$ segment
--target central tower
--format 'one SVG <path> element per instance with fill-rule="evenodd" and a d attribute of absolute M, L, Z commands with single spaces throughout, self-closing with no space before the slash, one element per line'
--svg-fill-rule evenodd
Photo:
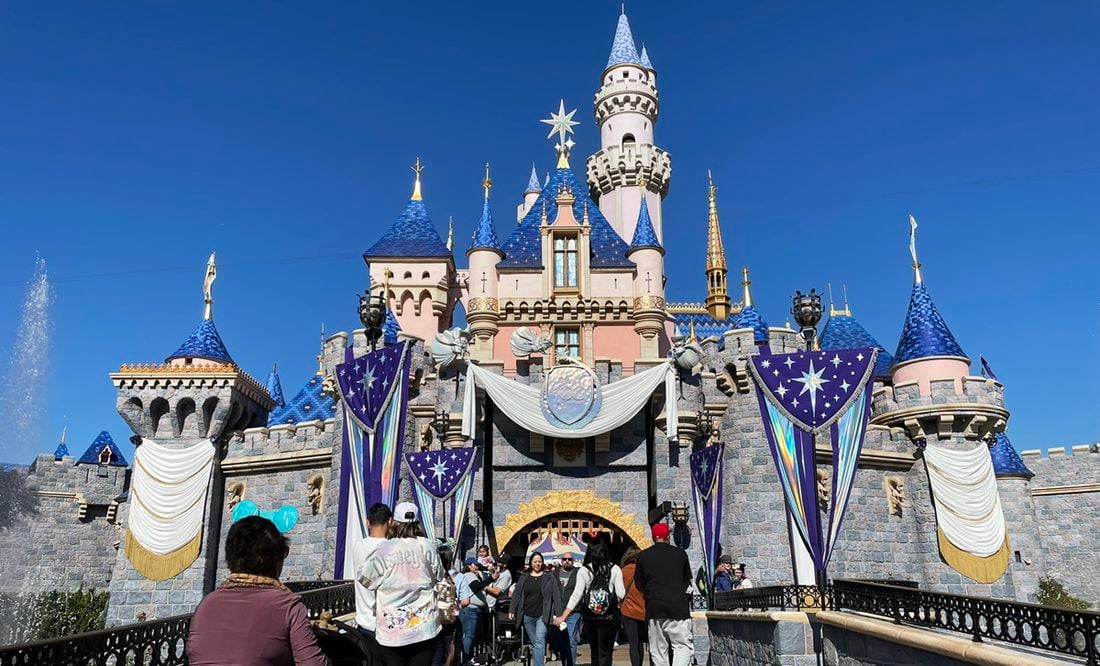
<path fill-rule="evenodd" d="M 668 153 L 654 145 L 654 128 L 659 112 L 659 98 L 656 83 L 656 74 L 644 45 L 639 56 L 626 14 L 620 15 L 608 63 L 601 77 L 601 86 L 595 96 L 595 117 L 600 130 L 601 149 L 587 159 L 587 180 L 591 196 L 598 203 L 600 210 L 623 239 L 632 239 L 641 209 L 641 200 L 644 195 L 658 242 L 663 242 L 663 219 L 661 203 L 668 191 L 672 160 Z"/>

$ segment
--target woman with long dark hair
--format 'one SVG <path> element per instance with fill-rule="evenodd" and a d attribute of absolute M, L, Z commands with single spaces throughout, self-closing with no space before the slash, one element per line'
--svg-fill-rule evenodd
<path fill-rule="evenodd" d="M 611 562 L 609 548 L 605 539 L 599 538 L 589 543 L 582 566 L 577 575 L 576 586 L 572 595 L 566 603 L 564 612 L 552 622 L 556 625 L 562 625 L 579 603 L 583 614 L 585 635 L 589 638 L 591 649 L 591 663 L 595 666 L 612 666 L 612 656 L 615 638 L 619 628 L 620 620 L 619 604 L 626 596 L 621 567 Z"/>
<path fill-rule="evenodd" d="M 537 552 L 531 555 L 529 561 L 529 570 L 521 576 L 515 587 L 508 619 L 521 620 L 532 647 L 533 666 L 544 666 L 548 631 L 554 614 L 561 611 L 561 596 L 560 587 L 555 577 L 546 572 L 543 555 Z"/>
<path fill-rule="evenodd" d="M 645 601 L 641 592 L 635 584 L 634 579 L 637 557 L 640 552 L 638 548 L 629 547 L 621 560 L 622 575 L 626 593 L 620 605 L 623 625 L 626 634 L 629 647 L 631 666 L 642 666 L 644 650 L 647 640 L 645 609 Z"/>

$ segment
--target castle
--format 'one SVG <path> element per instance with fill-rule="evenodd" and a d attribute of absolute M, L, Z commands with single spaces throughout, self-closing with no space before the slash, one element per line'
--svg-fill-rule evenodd
<path fill-rule="evenodd" d="M 666 303 L 663 200 L 670 190 L 672 158 L 655 141 L 660 105 L 656 70 L 644 46 L 639 53 L 626 16 L 622 14 L 594 99 L 600 142 L 578 175 L 569 132 L 573 115 L 563 105 L 546 121 L 557 134 L 556 159 L 543 182 L 534 168 L 516 211 L 517 224 L 496 225 L 488 169 L 477 224 L 465 249 L 440 236 L 429 215 L 430 192 L 417 164 L 412 196 L 391 226 L 365 252 L 371 298 L 381 295 L 388 308 L 381 345 L 412 339 L 410 405 L 404 443 L 406 452 L 477 445 L 481 457 L 463 544 L 485 541 L 498 551 L 521 554 L 543 535 L 606 530 L 617 545 L 648 545 L 647 524 L 672 515 L 676 539 L 698 567 L 702 555 L 693 517 L 688 455 L 711 440 L 723 441 L 725 517 L 718 541 L 761 584 L 792 582 L 791 548 L 784 503 L 752 390 L 748 362 L 754 354 L 798 351 L 805 342 L 790 326 L 769 326 L 752 296 L 748 268 L 741 271 L 739 301 L 731 297 L 716 185 L 708 183 L 706 289 L 698 303 Z M 834 577 L 913 580 L 930 589 L 1033 601 L 1040 577 L 1052 576 L 1089 602 L 1100 599 L 1100 581 L 1073 559 L 1092 555 L 1100 527 L 1100 452 L 1083 446 L 1064 453 L 1017 452 L 1008 438 L 1004 387 L 990 372 L 975 377 L 968 357 L 937 309 L 915 259 L 914 280 L 900 338 L 893 355 L 860 325 L 848 305 L 832 305 L 819 339 L 821 349 L 877 348 L 871 419 L 846 520 L 829 572 Z M 0 556 L 17 568 L 0 582 L 9 593 L 90 586 L 110 589 L 109 625 L 187 612 L 225 575 L 220 550 L 236 504 L 246 499 L 267 510 L 288 503 L 299 512 L 284 579 L 332 578 L 341 462 L 340 429 L 342 405 L 334 396 L 333 373 L 350 347 L 356 357 L 373 348 L 363 329 L 326 338 L 316 374 L 294 393 L 285 393 L 276 371 L 263 384 L 236 365 L 215 325 L 210 301 L 203 320 L 164 363 L 125 365 L 110 376 L 118 390 L 117 409 L 136 436 L 172 448 L 210 441 L 217 455 L 207 495 L 200 555 L 186 570 L 167 580 L 151 581 L 136 571 L 121 548 L 130 507 L 127 463 L 105 432 L 79 459 L 62 450 L 39 456 L 26 472 L 40 509 L 0 536 Z M 669 437 L 667 395 L 657 393 L 623 426 L 582 440 L 544 437 L 510 422 L 480 391 L 473 439 L 463 434 L 465 372 L 433 366 L 426 349 L 436 335 L 455 325 L 461 309 L 470 333 L 470 362 L 520 384 L 538 387 L 560 359 L 577 358 L 607 386 L 665 362 L 677 336 L 698 341 L 702 353 L 698 371 L 680 380 L 676 437 Z M 926 440 L 951 448 L 989 447 L 1009 533 L 1011 556 L 1006 573 L 994 583 L 977 583 L 946 565 L 937 548 L 936 521 L 920 448 Z M 529 327 L 551 342 L 545 355 L 519 358 L 509 348 L 513 332 Z M 820 449 L 818 475 L 830 474 L 829 452 Z"/>

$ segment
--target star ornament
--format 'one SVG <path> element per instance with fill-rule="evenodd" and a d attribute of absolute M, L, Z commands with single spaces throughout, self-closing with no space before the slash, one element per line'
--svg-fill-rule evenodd
<path fill-rule="evenodd" d="M 443 462 L 443 458 L 441 456 L 430 469 L 435 476 L 437 483 L 442 481 L 445 475 L 448 471 L 447 465 Z"/>
<path fill-rule="evenodd" d="M 802 395 L 808 392 L 810 393 L 811 409 L 816 414 L 816 393 L 823 390 L 823 385 L 833 380 L 822 379 L 825 368 L 819 370 L 815 370 L 812 358 L 809 365 L 809 372 L 802 372 L 802 378 L 794 378 L 793 381 L 803 384 L 803 388 L 798 395 Z"/>
<path fill-rule="evenodd" d="M 575 109 L 567 113 L 565 112 L 564 100 L 560 100 L 559 109 L 557 113 L 552 112 L 550 119 L 541 119 L 540 122 L 549 125 L 551 129 L 547 136 L 548 139 L 557 133 L 559 137 L 558 142 L 559 146 L 566 146 L 572 143 L 571 140 L 567 145 L 567 134 L 574 133 L 573 126 L 580 124 L 579 121 L 572 120 L 577 110 Z"/>

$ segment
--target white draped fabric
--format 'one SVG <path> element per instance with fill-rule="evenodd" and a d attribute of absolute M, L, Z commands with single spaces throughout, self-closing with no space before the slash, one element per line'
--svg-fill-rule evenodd
<path fill-rule="evenodd" d="M 128 528 L 132 536 L 143 548 L 157 555 L 167 555 L 190 543 L 202 527 L 205 510 L 205 501 L 213 467 L 214 447 L 208 440 L 183 449 L 168 448 L 146 438 L 136 450 L 131 490 L 132 506 L 130 510 Z"/>
<path fill-rule="evenodd" d="M 540 389 L 514 381 L 480 368 L 472 363 L 467 366 L 467 379 L 463 410 L 463 436 L 473 438 L 476 413 L 476 386 L 483 388 L 495 405 L 510 419 L 522 428 L 548 437 L 563 438 L 584 438 L 609 432 L 629 421 L 645 404 L 663 381 L 666 388 L 667 433 L 670 438 L 676 437 L 677 420 L 676 399 L 676 374 L 670 361 L 627 378 L 602 386 L 602 405 L 599 412 L 588 425 L 576 430 L 561 429 L 548 423 L 541 409 Z"/>
<path fill-rule="evenodd" d="M 938 525 L 944 536 L 958 549 L 979 557 L 988 557 L 998 552 L 1004 544 L 1006 528 L 991 458 L 987 447 L 980 445 L 971 450 L 961 451 L 939 447 L 929 443 L 924 450 L 924 459 L 932 490 Z"/>

